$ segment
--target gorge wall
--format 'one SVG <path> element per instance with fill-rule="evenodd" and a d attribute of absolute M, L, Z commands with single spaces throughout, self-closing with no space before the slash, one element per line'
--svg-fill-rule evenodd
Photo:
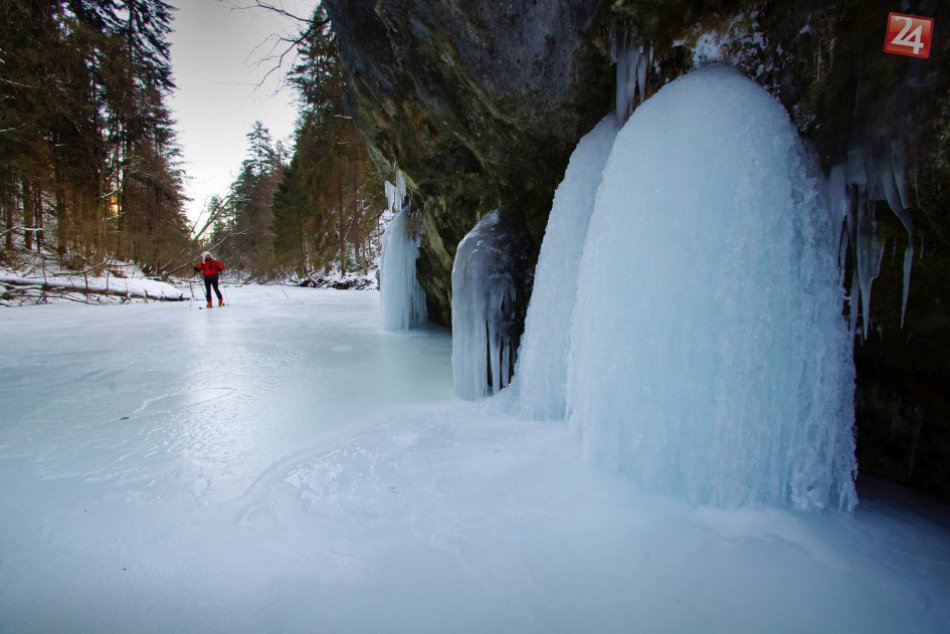
<path fill-rule="evenodd" d="M 340 41 L 349 107 L 384 177 L 397 165 L 405 174 L 416 223 L 425 223 L 417 273 L 427 296 L 430 317 L 445 325 L 451 320 L 451 270 L 457 244 L 481 217 L 495 209 L 523 233 L 518 242 L 530 244 L 528 264 L 519 274 L 528 289 L 554 191 L 577 140 L 613 107 L 615 76 L 611 58 L 618 40 L 641 46 L 649 68 L 644 78 L 647 96 L 696 65 L 716 58 L 737 67 L 779 99 L 827 174 L 835 165 L 866 173 L 866 182 L 847 184 L 852 200 L 861 200 L 885 257 L 873 289 L 867 334 L 856 337 L 858 449 L 860 469 L 950 496 L 950 399 L 943 395 L 950 383 L 950 213 L 950 38 L 942 35 L 950 21 L 950 4 L 936 0 L 894 4 L 879 0 L 818 2 L 723 0 L 708 2 L 632 0 L 512 1 L 484 3 L 453 0 L 325 0 Z M 937 30 L 929 60 L 882 53 L 887 12 L 898 11 L 935 18 Z M 884 163 L 903 173 L 908 200 L 896 211 L 874 179 Z M 905 314 L 903 257 L 909 243 L 913 246 L 913 269 Z M 851 277 L 855 269 L 853 252 L 846 262 Z"/>

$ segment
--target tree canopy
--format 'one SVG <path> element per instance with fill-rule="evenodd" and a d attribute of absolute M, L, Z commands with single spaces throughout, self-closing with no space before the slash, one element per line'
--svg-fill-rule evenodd
<path fill-rule="evenodd" d="M 0 220 L 3 224 L 5 249 L 12 249 L 18 236 L 26 248 L 54 250 L 64 262 L 82 266 L 110 256 L 134 260 L 153 273 L 162 273 L 162 263 L 188 240 L 188 223 L 183 210 L 183 176 L 174 125 L 164 101 L 173 87 L 168 40 L 174 8 L 163 0 L 4 0 L 0 5 Z"/>
<path fill-rule="evenodd" d="M 281 267 L 306 275 L 314 270 L 336 268 L 342 273 L 355 269 L 367 270 L 374 253 L 378 253 L 378 211 L 384 206 L 381 183 L 367 152 L 364 141 L 346 111 L 343 96 L 343 83 L 338 42 L 326 10 L 318 4 L 309 27 L 300 40 L 300 57 L 288 76 L 299 94 L 300 112 L 295 137 L 295 149 L 292 159 L 276 189 L 274 200 L 274 236 L 277 261 Z"/>

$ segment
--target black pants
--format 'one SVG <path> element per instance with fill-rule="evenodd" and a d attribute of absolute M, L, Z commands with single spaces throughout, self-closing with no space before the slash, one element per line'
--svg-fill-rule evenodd
<path fill-rule="evenodd" d="M 204 276 L 204 280 L 206 292 L 206 298 L 209 303 L 212 301 L 211 296 L 212 286 L 220 302 L 223 301 L 222 294 L 218 286 L 218 275 L 212 276 Z"/>

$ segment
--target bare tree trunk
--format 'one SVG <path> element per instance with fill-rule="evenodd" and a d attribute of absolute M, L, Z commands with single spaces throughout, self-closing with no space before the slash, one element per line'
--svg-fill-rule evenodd
<path fill-rule="evenodd" d="M 23 205 L 22 214 L 24 230 L 24 246 L 27 251 L 32 250 L 33 244 L 33 234 L 31 230 L 33 227 L 33 208 L 34 198 L 31 185 L 27 177 L 23 177 L 22 182 L 22 201 Z"/>
<path fill-rule="evenodd" d="M 35 224 L 38 230 L 36 233 L 36 248 L 37 254 L 41 252 L 44 236 L 44 219 L 42 193 L 42 188 L 35 184 L 34 189 L 35 198 L 34 205 Z"/>
<path fill-rule="evenodd" d="M 104 190 L 101 181 L 98 183 L 95 198 L 91 207 L 92 225 L 91 229 L 93 234 L 94 242 L 94 251 L 96 259 L 103 259 L 105 252 L 106 237 L 105 235 L 107 215 L 107 204 L 103 199 Z"/>
<path fill-rule="evenodd" d="M 301 275 L 306 275 L 309 273 L 309 269 L 305 252 L 305 240 L 302 214 L 297 213 L 298 227 L 299 264 Z"/>
<path fill-rule="evenodd" d="M 13 233 L 12 229 L 14 225 L 15 191 L 14 191 L 0 192 L 1 195 L 0 200 L 4 206 L 5 238 L 5 248 L 12 251 L 13 245 Z M 4 181 L 4 187 L 8 183 L 12 185 L 15 181 L 13 177 L 9 181 Z M 10 189 L 15 190 L 15 185 Z M 11 177 L 14 175 L 11 172 Z"/>
<path fill-rule="evenodd" d="M 347 272 L 346 261 L 346 243 L 341 231 L 339 246 L 339 253 L 340 267 L 341 275 L 345 276 Z"/>
<path fill-rule="evenodd" d="M 340 170 L 338 177 L 339 211 L 340 222 L 338 227 L 339 243 L 339 254 L 341 275 L 346 275 L 346 264 L 345 243 L 346 237 L 344 229 L 345 223 L 344 188 L 342 169 Z"/>
<path fill-rule="evenodd" d="M 62 184 L 58 184 L 56 191 L 56 206 L 57 228 L 57 253 L 58 257 L 61 262 L 65 259 L 66 254 L 68 227 L 68 223 L 66 201 L 66 193 Z"/>
<path fill-rule="evenodd" d="M 116 185 L 118 192 L 116 226 L 116 257 L 132 259 L 133 255 L 129 243 L 133 239 L 129 237 L 123 246 L 122 238 L 127 238 L 126 233 L 126 191 L 128 167 L 132 153 L 131 148 L 131 142 L 126 138 L 121 144 L 117 144 L 115 161 Z M 126 136 L 121 124 L 118 124 L 122 135 Z"/>

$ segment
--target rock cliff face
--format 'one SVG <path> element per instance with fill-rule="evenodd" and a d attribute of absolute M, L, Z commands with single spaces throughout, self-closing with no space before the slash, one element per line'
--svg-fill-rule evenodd
<path fill-rule="evenodd" d="M 868 213 L 887 254 L 874 289 L 869 334 L 855 343 L 858 372 L 858 453 L 862 468 L 950 496 L 950 400 L 943 394 L 950 383 L 950 280 L 950 46 L 950 4 L 942 0 L 911 1 L 903 12 L 936 18 L 936 35 L 929 60 L 883 54 L 885 23 L 893 4 L 884 0 L 778 1 L 594 0 L 463 2 L 456 0 L 325 0 L 340 39 L 350 108 L 382 172 L 396 165 L 406 173 L 412 203 L 426 229 L 417 271 L 434 318 L 445 325 L 450 321 L 450 273 L 456 245 L 479 218 L 495 208 L 528 234 L 536 257 L 553 193 L 576 141 L 614 106 L 611 43 L 620 37 L 641 45 L 650 67 L 645 79 L 646 95 L 706 59 L 719 59 L 735 65 L 779 98 L 827 173 L 836 164 L 867 170 L 869 183 L 848 185 Z M 905 174 L 909 192 L 898 214 L 875 179 L 883 164 Z M 912 283 L 902 326 L 903 253 L 909 242 L 914 246 Z"/>
<path fill-rule="evenodd" d="M 326 3 L 340 39 L 347 80 L 347 95 L 353 116 L 367 139 L 379 167 L 388 171 L 394 163 L 406 173 L 413 208 L 422 212 L 426 230 L 419 263 L 419 278 L 429 297 L 430 315 L 445 325 L 450 321 L 450 273 L 457 243 L 480 217 L 496 208 L 524 224 L 538 250 L 551 197 L 577 139 L 601 117 L 612 88 L 603 56 L 593 49 L 590 33 L 601 4 L 598 0 L 481 2 L 450 0 L 330 0 Z"/>

